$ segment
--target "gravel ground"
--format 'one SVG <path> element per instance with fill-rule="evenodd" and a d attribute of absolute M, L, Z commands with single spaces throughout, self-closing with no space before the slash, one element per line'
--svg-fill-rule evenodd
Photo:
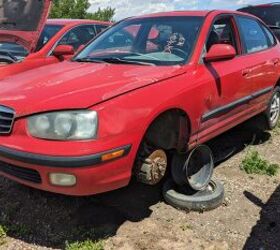
<path fill-rule="evenodd" d="M 213 211 L 202 213 L 179 211 L 164 203 L 161 194 L 161 186 L 151 187 L 133 183 L 129 187 L 112 192 L 92 197 L 76 198 L 62 196 L 31 189 L 20 185 L 0 177 L 0 225 L 8 230 L 1 249 L 64 249 L 67 242 L 82 242 L 87 239 L 102 241 L 105 249 L 177 249 L 205 249 L 209 250 L 244 249 L 280 249 L 280 184 L 280 174 L 274 177 L 248 175 L 239 169 L 240 164 L 248 150 L 256 150 L 266 159 L 273 163 L 280 163 L 279 145 L 280 141 L 280 128 L 270 133 L 257 128 L 255 120 L 236 128 L 212 141 L 210 145 L 213 149 L 216 157 L 221 159 L 231 152 L 230 157 L 217 165 L 214 178 L 222 181 L 225 186 L 226 198 L 223 206 Z"/>

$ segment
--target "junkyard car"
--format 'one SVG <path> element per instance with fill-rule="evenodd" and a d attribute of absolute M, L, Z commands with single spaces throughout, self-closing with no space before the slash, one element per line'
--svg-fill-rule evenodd
<path fill-rule="evenodd" d="M 150 184 L 158 183 L 166 171 L 168 157 L 177 152 L 186 152 L 254 116 L 264 114 L 270 129 L 276 126 L 279 116 L 280 91 L 279 71 L 280 45 L 268 27 L 260 20 L 247 14 L 228 11 L 185 11 L 153 14 L 140 17 L 129 18 L 114 25 L 95 39 L 80 52 L 72 60 L 27 71 L 1 81 L 0 102 L 0 171 L 3 176 L 32 187 L 53 192 L 71 195 L 90 195 L 112 190 L 128 185 L 134 174 L 140 181 Z"/>
<path fill-rule="evenodd" d="M 280 39 L 280 14 L 279 16 L 280 10 L 280 3 L 278 2 L 273 2 L 275 3 L 271 3 L 256 5 L 251 5 L 247 7 L 240 9 L 239 10 L 239 11 L 251 14 L 256 16 L 264 21 L 272 30 L 275 34 L 278 39 Z"/>
<path fill-rule="evenodd" d="M 21 1 L 6 1 L 0 8 L 0 65 L 1 69 L 0 74 L 0 79 L 18 73 L 34 68 L 49 64 L 60 62 L 66 58 L 71 56 L 83 45 L 85 45 L 99 33 L 111 24 L 108 22 L 102 22 L 91 20 L 51 19 L 46 22 L 50 1 L 36 1 L 30 0 L 26 2 L 25 11 L 20 8 Z M 32 17 L 32 22 L 25 16 Z M 19 3 L 12 8 L 11 4 Z M 26 12 L 26 15 L 19 15 L 24 12 Z"/>

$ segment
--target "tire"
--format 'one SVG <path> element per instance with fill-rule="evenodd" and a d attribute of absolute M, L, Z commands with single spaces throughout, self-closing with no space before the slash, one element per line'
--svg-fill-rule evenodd
<path fill-rule="evenodd" d="M 268 107 L 264 114 L 266 119 L 266 125 L 268 130 L 273 130 L 278 124 L 279 119 L 280 115 L 280 87 L 276 87 L 273 92 L 271 99 L 270 99 Z M 272 112 L 273 107 L 275 110 L 274 115 Z"/>
<path fill-rule="evenodd" d="M 180 194 L 175 183 L 171 179 L 166 181 L 163 187 L 163 195 L 166 202 L 172 206 L 179 209 L 190 211 L 198 211 L 200 212 L 212 210 L 218 207 L 223 204 L 224 198 L 224 189 L 223 185 L 219 182 L 211 181 L 207 189 L 203 191 L 196 192 L 185 188 Z M 213 187 L 213 190 L 210 190 L 209 187 Z"/>

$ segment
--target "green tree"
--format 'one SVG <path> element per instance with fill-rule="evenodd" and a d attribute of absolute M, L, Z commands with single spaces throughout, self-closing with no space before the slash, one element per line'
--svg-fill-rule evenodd
<path fill-rule="evenodd" d="M 90 19 L 108 21 L 112 21 L 113 17 L 115 13 L 115 9 L 110 8 L 110 7 L 103 9 L 99 8 L 97 12 L 93 13 L 89 13 L 87 12 L 90 6 L 89 0 L 53 0 L 53 3 L 52 8 L 50 14 L 50 18 L 62 18 L 83 19 Z"/>

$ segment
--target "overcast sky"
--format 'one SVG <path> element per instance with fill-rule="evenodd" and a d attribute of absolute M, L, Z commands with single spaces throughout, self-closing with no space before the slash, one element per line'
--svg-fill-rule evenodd
<path fill-rule="evenodd" d="M 148 13 L 164 11 L 180 10 L 191 9 L 234 9 L 251 4 L 257 4 L 264 3 L 277 2 L 270 0 L 90 0 L 92 4 L 90 11 L 96 11 L 99 7 L 104 8 L 110 6 L 116 9 L 115 20 L 119 20 L 126 17 Z"/>

